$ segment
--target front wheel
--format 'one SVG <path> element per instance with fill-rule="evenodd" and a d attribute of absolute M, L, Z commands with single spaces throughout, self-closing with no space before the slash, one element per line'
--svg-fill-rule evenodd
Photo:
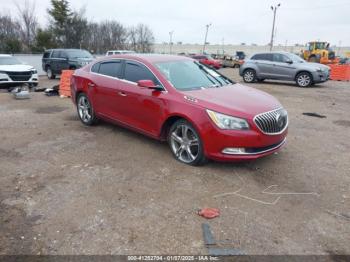
<path fill-rule="evenodd" d="M 311 86 L 313 82 L 311 74 L 307 72 L 303 72 L 299 73 L 296 77 L 296 84 L 300 87 L 307 87 Z"/>
<path fill-rule="evenodd" d="M 177 120 L 171 127 L 168 136 L 168 142 L 172 152 L 175 158 L 179 161 L 183 163 L 195 166 L 203 165 L 207 160 L 204 154 L 202 142 L 197 132 L 193 126 L 189 122 L 185 120 Z"/>
<path fill-rule="evenodd" d="M 243 78 L 244 82 L 248 83 L 252 83 L 256 81 L 256 72 L 252 69 L 249 69 L 245 70 L 243 74 Z"/>
<path fill-rule="evenodd" d="M 83 124 L 91 126 L 89 125 L 91 125 L 95 124 L 97 121 L 95 114 L 89 99 L 84 93 L 83 93 L 79 95 L 77 101 L 77 107 L 78 115 Z"/>

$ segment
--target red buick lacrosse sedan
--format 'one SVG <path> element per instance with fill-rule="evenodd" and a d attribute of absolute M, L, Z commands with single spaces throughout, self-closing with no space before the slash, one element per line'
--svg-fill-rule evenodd
<path fill-rule="evenodd" d="M 218 72 L 190 58 L 180 56 L 132 54 L 111 56 L 97 60 L 89 65 L 75 71 L 71 83 L 72 100 L 76 105 L 79 117 L 85 126 L 95 124 L 98 119 L 102 119 L 113 122 L 156 139 L 167 141 L 175 158 L 184 163 L 192 165 L 199 165 L 210 159 L 221 161 L 229 161 L 254 159 L 271 154 L 280 149 L 286 141 L 288 122 L 288 116 L 286 111 L 276 99 L 270 95 L 261 91 L 235 83 Z"/>

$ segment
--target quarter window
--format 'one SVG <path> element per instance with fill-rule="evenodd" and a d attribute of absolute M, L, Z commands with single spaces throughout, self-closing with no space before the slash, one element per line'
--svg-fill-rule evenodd
<path fill-rule="evenodd" d="M 124 75 L 125 80 L 126 80 L 137 83 L 139 80 L 151 80 L 157 85 L 159 85 L 160 84 L 156 78 L 150 70 L 149 70 L 144 66 L 138 63 L 132 62 L 126 62 L 125 67 L 125 77 Z"/>
<path fill-rule="evenodd" d="M 121 61 L 107 61 L 109 62 L 104 62 L 99 64 L 99 67 L 98 72 L 103 75 L 119 78 L 121 77 L 121 71 L 122 65 Z M 96 63 L 93 67 L 92 70 L 96 70 L 97 68 L 97 67 Z M 94 66 L 95 66 L 96 66 L 95 69 Z"/>

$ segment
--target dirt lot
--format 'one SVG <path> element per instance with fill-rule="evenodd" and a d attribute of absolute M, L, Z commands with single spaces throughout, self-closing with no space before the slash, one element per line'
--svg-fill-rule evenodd
<path fill-rule="evenodd" d="M 70 99 L 47 97 L 41 93 L 32 93 L 32 99 L 19 101 L 3 90 L 0 94 L 0 254 L 202 254 L 208 252 L 203 241 L 201 223 L 208 222 L 219 245 L 238 249 L 247 254 L 350 254 L 350 83 L 331 81 L 313 88 L 301 89 L 289 84 L 278 84 L 271 82 L 251 85 L 277 97 L 289 112 L 290 120 L 288 143 L 279 153 L 254 162 L 225 164 L 212 162 L 203 167 L 189 167 L 174 160 L 166 144 L 158 142 L 120 127 L 101 122 L 97 127 L 84 127 L 79 121 Z M 203 207 L 215 207 L 221 209 L 221 217 L 208 221 L 195 214 L 196 210 Z M 236 69 L 225 69 L 224 73 L 240 82 Z M 306 117 L 303 112 L 319 113 L 327 118 Z M 54 85 L 55 81 L 42 80 L 41 85 L 48 87 Z"/>

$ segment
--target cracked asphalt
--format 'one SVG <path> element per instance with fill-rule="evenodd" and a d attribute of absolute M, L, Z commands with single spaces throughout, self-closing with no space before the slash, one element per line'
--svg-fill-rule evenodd
<path fill-rule="evenodd" d="M 253 162 L 235 163 L 225 163 L 211 162 L 202 167 L 192 167 L 180 163 L 173 158 L 167 145 L 126 129 L 103 122 L 93 127 L 85 127 L 79 121 L 70 98 L 48 97 L 41 93 L 32 93 L 29 100 L 16 100 L 3 89 L 0 94 L 0 254 L 48 254 L 53 255 L 86 254 L 208 254 L 203 241 L 201 223 L 209 223 L 219 247 L 234 248 L 250 254 L 350 254 L 350 82 L 330 81 L 311 88 L 301 89 L 292 84 L 268 82 L 250 85 L 276 96 L 289 112 L 290 122 L 287 145 L 277 154 Z M 220 208 L 221 216 L 212 220 L 206 220 L 196 214 L 197 210 L 206 207 Z M 242 82 L 235 69 L 222 69 L 223 73 L 237 81 Z M 41 78 L 41 86 L 50 87 L 58 83 Z M 305 112 L 322 114 L 325 118 L 305 116 Z"/>

